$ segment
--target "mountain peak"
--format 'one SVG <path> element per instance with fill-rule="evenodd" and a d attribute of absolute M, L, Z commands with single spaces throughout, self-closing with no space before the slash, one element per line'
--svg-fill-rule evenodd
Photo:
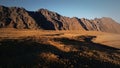
<path fill-rule="evenodd" d="M 42 8 L 37 11 L 39 12 L 50 12 L 48 9 Z"/>
<path fill-rule="evenodd" d="M 56 12 L 52 11 L 51 11 L 47 9 L 42 8 L 37 11 L 40 12 L 43 14 L 47 14 L 52 16 L 61 15 Z"/>
<path fill-rule="evenodd" d="M 38 10 L 38 12 L 42 12 L 53 13 L 58 14 L 56 12 L 48 10 L 49 9 L 42 8 Z"/>

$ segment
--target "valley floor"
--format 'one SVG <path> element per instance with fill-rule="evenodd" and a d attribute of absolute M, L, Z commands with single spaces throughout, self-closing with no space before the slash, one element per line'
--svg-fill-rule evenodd
<path fill-rule="evenodd" d="M 39 37 L 43 36 L 46 37 L 44 36 L 49 37 L 73 37 L 77 36 L 86 35 L 96 36 L 96 37 L 93 41 L 92 39 L 93 42 L 102 44 L 113 47 L 118 48 L 120 49 L 120 34 L 107 33 L 103 32 L 91 31 L 59 31 L 45 30 L 27 30 L 23 29 L 25 30 L 10 29 L 0 29 L 0 39 L 8 38 L 12 38 L 12 39 L 16 38 L 31 37 Z"/>
<path fill-rule="evenodd" d="M 6 67 L 10 68 L 17 67 L 30 67 L 35 68 L 39 67 L 44 68 L 51 68 L 55 67 L 64 68 L 120 68 L 120 35 L 118 34 L 107 33 L 94 31 L 58 31 L 32 30 L 26 30 L 8 29 L 0 29 L 0 67 L 2 68 Z"/>

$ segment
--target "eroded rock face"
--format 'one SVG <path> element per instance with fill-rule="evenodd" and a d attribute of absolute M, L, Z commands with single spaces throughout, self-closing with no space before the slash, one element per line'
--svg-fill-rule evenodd
<path fill-rule="evenodd" d="M 55 30 L 84 30 L 84 29 L 81 25 L 78 18 L 74 17 L 74 18 L 65 17 L 58 14 L 54 12 L 49 11 L 46 9 L 40 9 L 38 12 L 43 15 L 46 19 L 48 21 L 53 24 Z"/>
<path fill-rule="evenodd" d="M 25 29 L 36 29 L 38 27 L 35 21 L 28 13 L 25 9 L 16 7 L 12 7 L 8 8 L 9 7 L 0 6 L 0 28 L 7 28 L 5 27 L 10 28 Z"/>
<path fill-rule="evenodd" d="M 37 11 L 33 12 L 34 11 L 28 11 L 23 8 L 15 7 L 10 7 L 0 6 L 0 28 L 9 28 L 26 29 L 35 29 L 52 30 L 80 30 L 97 31 L 109 32 L 116 33 L 120 33 L 120 24 L 116 23 L 115 21 L 110 18 L 105 17 L 101 18 L 96 18 L 93 20 L 89 20 L 84 18 L 80 19 L 76 17 L 71 18 L 63 16 L 55 12 L 50 11 L 46 9 L 41 9 Z"/>
<path fill-rule="evenodd" d="M 120 24 L 119 24 L 112 19 L 107 17 L 102 17 L 104 18 L 98 18 L 100 19 L 96 18 L 94 20 L 82 19 L 81 20 L 85 26 L 86 29 L 90 31 L 90 30 L 97 31 L 107 32 L 116 33 L 120 33 Z"/>

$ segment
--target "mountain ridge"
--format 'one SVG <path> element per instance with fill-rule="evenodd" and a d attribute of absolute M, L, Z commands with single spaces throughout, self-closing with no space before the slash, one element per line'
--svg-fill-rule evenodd
<path fill-rule="evenodd" d="M 79 19 L 81 18 L 74 17 L 70 18 L 70 17 L 63 16 L 55 12 L 47 10 L 48 9 L 42 9 L 44 8 L 37 10 L 39 11 L 29 11 L 23 8 L 17 7 L 10 7 L 0 6 L 0 28 L 8 28 L 25 29 L 33 29 L 50 30 L 75 30 L 92 31 L 98 31 L 107 32 L 116 33 L 120 33 L 120 24 L 116 22 L 111 18 L 105 17 L 100 18 L 96 18 L 93 20 L 91 20 L 83 18 Z"/>

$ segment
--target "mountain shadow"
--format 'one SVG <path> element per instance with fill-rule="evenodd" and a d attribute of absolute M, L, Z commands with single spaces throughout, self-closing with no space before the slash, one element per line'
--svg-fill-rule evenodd
<path fill-rule="evenodd" d="M 55 30 L 55 28 L 52 22 L 47 20 L 47 18 L 43 15 L 41 14 L 43 13 L 38 12 L 34 12 L 30 11 L 32 12 L 28 11 L 29 15 L 34 19 L 39 26 L 39 28 L 46 30 Z"/>
<path fill-rule="evenodd" d="M 65 52 L 52 45 L 51 45 L 48 43 L 43 43 L 39 42 L 40 39 L 38 40 L 30 38 L 16 39 L 5 39 L 0 41 L 0 67 L 3 68 L 24 68 L 28 67 L 30 68 L 34 68 L 38 67 L 43 68 L 48 67 L 46 68 L 51 68 L 55 67 L 60 68 L 102 68 L 118 68 L 120 67 L 119 63 L 120 63 L 119 59 L 120 59 L 118 56 L 117 59 L 114 55 L 114 52 L 117 55 L 119 55 L 119 52 L 117 52 L 118 49 L 113 48 L 105 46 L 105 45 L 95 43 L 91 41 L 95 36 L 94 37 L 90 36 L 81 36 L 73 39 L 65 38 L 54 38 L 55 43 L 56 42 L 58 41 L 66 45 L 67 46 L 71 45 L 73 46 L 77 46 L 78 50 L 79 51 L 73 51 Z M 78 39 L 82 39 L 85 41 L 78 41 Z M 103 55 L 103 57 L 102 58 L 99 56 Z M 114 62 L 118 62 L 118 64 L 116 63 Z M 46 42 L 46 40 L 43 41 Z M 105 57 L 104 55 L 105 52 Z"/>

